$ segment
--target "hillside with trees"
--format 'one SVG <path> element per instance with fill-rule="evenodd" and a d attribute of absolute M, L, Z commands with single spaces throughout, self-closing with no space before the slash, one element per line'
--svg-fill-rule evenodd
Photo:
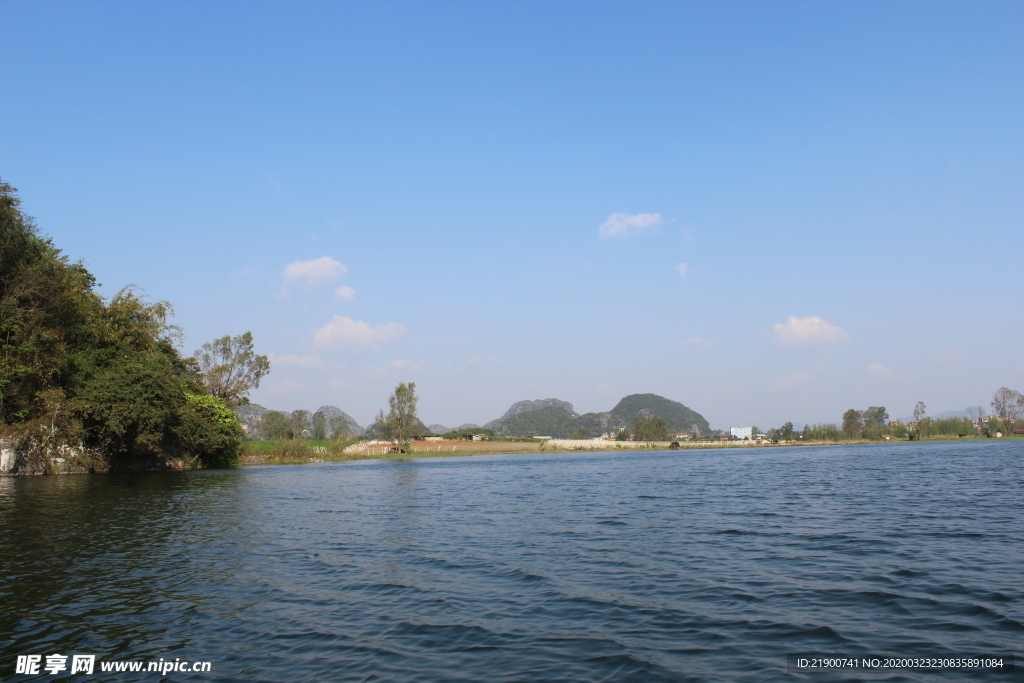
<path fill-rule="evenodd" d="M 710 426 L 704 417 L 681 403 L 653 394 L 635 394 L 623 398 L 611 411 L 578 415 L 570 402 L 553 399 L 516 402 L 502 418 L 486 424 L 499 436 L 519 437 L 543 435 L 559 438 L 593 438 L 606 433 L 613 434 L 625 429 L 630 434 L 637 433 L 641 439 L 651 434 L 685 431 L 696 435 L 710 433 Z M 645 419 L 636 422 L 637 415 Z M 649 422 L 657 417 L 659 422 Z"/>
<path fill-rule="evenodd" d="M 50 471 L 54 457 L 79 468 L 116 469 L 157 466 L 176 460 L 195 467 L 231 466 L 238 458 L 242 429 L 230 406 L 245 402 L 245 396 L 270 369 L 266 358 L 251 353 L 251 335 L 225 338 L 206 346 L 207 357 L 185 358 L 177 351 L 181 332 L 167 321 L 174 311 L 168 302 L 150 302 L 133 287 L 126 287 L 108 300 L 95 291 L 96 280 L 81 262 L 73 262 L 39 232 L 33 220 L 22 212 L 15 188 L 0 181 L 0 435 L 19 452 L 17 468 Z M 224 365 L 224 354 L 242 354 Z"/>

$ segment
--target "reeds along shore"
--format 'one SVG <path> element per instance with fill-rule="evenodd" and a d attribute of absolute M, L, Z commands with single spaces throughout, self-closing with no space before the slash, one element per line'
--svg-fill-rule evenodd
<path fill-rule="evenodd" d="M 486 441 L 451 440 L 438 441 L 414 441 L 409 453 L 397 452 L 397 446 L 385 444 L 368 444 L 364 446 L 354 441 L 287 440 L 283 441 L 248 441 L 243 443 L 242 465 L 278 464 L 375 459 L 394 459 L 493 454 L 516 454 L 570 452 L 593 452 L 655 450 L 668 450 L 671 443 L 604 442 L 557 440 L 546 442 Z M 813 441 L 799 440 L 769 444 L 752 442 L 681 442 L 678 450 L 738 448 L 765 448 L 801 446 L 913 443 L 903 440 L 831 440 Z M 961 438 L 944 436 L 923 439 L 925 442 L 944 441 L 987 440 L 983 437 L 972 436 Z"/>

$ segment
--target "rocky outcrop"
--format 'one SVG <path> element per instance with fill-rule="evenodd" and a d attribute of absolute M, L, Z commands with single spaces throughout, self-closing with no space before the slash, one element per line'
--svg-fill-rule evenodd
<path fill-rule="evenodd" d="M 113 469 L 101 453 L 84 447 L 52 443 L 38 434 L 24 434 L 19 436 L 0 439 L 0 476 L 23 476 L 61 474 L 77 474 L 106 472 Z M 183 459 L 174 457 L 156 458 L 134 460 L 126 469 L 143 470 L 190 469 L 190 465 Z"/>

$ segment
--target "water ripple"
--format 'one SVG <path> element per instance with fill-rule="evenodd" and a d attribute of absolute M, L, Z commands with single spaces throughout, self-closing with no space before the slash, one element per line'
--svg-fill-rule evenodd
<path fill-rule="evenodd" d="M 343 680 L 348 681 L 741 681 L 850 680 L 849 676 L 802 678 L 786 673 L 786 652 L 920 655 L 1013 652 L 1024 632 L 1024 591 L 1020 577 L 1024 531 L 1020 441 L 688 452 L 505 456 L 251 468 L 236 471 L 0 479 L 0 667 L 10 667 L 17 654 L 96 653 L 104 660 L 176 658 L 212 661 L 215 681 Z M 904 672 L 872 680 L 963 680 L 955 674 Z M 97 674 L 94 680 L 153 680 L 145 674 Z"/>

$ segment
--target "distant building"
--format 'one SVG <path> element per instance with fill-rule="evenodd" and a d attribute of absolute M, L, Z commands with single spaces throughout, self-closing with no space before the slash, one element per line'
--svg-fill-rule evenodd
<path fill-rule="evenodd" d="M 734 438 L 742 440 L 745 439 L 750 439 L 752 436 L 752 427 L 747 426 L 747 427 L 742 426 L 740 427 L 735 427 L 731 428 L 731 434 Z"/>

